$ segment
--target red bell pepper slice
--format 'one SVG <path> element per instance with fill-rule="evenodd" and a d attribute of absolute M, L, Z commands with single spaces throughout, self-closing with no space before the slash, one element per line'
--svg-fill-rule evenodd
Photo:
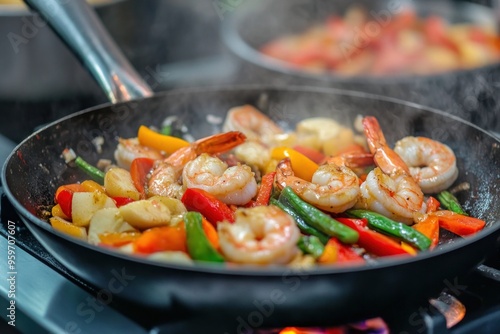
<path fill-rule="evenodd" d="M 218 222 L 225 221 L 234 222 L 235 218 L 234 213 L 229 206 L 224 203 L 211 194 L 201 189 L 193 188 L 187 188 L 181 200 L 189 211 L 196 211 L 200 213 L 211 223 L 215 226 Z"/>
<path fill-rule="evenodd" d="M 437 199 L 431 196 L 429 196 L 426 203 L 427 206 L 426 213 L 429 213 L 434 212 L 438 210 L 441 204 L 440 203 Z"/>
<path fill-rule="evenodd" d="M 117 207 L 120 207 L 135 201 L 134 199 L 127 197 L 112 197 L 112 198 L 115 203 Z"/>
<path fill-rule="evenodd" d="M 275 179 L 276 172 L 271 172 L 266 174 L 262 177 L 262 178 L 260 187 L 256 198 L 252 206 L 264 206 L 268 205 L 272 192 L 274 183 L 274 177 Z"/>
<path fill-rule="evenodd" d="M 367 228 L 367 223 L 366 219 L 338 218 L 336 218 L 339 222 L 348 226 L 356 230 L 359 234 L 358 245 L 365 249 L 368 252 L 378 256 L 388 256 L 405 254 L 406 255 L 410 254 L 399 245 L 401 244 L 382 234 Z"/>
<path fill-rule="evenodd" d="M 338 248 L 337 263 L 345 263 L 350 262 L 348 263 L 357 262 L 365 262 L 365 261 L 361 255 L 360 255 L 350 246 L 345 245 L 335 238 L 331 238 L 328 243 L 332 242 L 336 243 Z"/>
<path fill-rule="evenodd" d="M 439 226 L 460 236 L 467 236 L 476 233 L 484 228 L 486 224 L 486 222 L 477 218 L 462 215 L 451 211 L 445 210 L 441 210 L 430 214 L 438 217 L 439 221 Z"/>
<path fill-rule="evenodd" d="M 70 218 L 72 217 L 72 205 L 73 191 L 66 189 L 62 189 L 57 191 L 56 198 L 56 202 L 60 205 L 61 209 L 66 216 Z"/>
<path fill-rule="evenodd" d="M 141 158 L 137 158 L 132 161 L 130 169 L 130 173 L 135 187 L 145 197 L 145 186 L 147 182 L 147 177 L 153 167 L 154 163 L 154 159 L 142 157 Z"/>
<path fill-rule="evenodd" d="M 55 194 L 55 202 L 59 204 L 64 214 L 71 219 L 72 215 L 71 216 L 72 208 L 72 198 L 74 192 L 78 192 L 85 191 L 84 187 L 78 183 L 74 183 L 72 184 L 67 184 L 59 186 Z"/>

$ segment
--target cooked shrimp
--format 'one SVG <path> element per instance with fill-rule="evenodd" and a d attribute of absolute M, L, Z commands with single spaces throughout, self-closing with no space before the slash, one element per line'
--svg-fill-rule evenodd
<path fill-rule="evenodd" d="M 458 169 L 456 165 L 456 158 L 454 152 L 446 145 L 434 140 L 424 137 L 415 137 L 409 136 L 398 141 L 395 146 L 394 150 L 410 168 L 410 172 L 413 177 L 418 183 L 424 193 L 437 193 L 451 186 L 458 176 Z"/>
<path fill-rule="evenodd" d="M 165 196 L 177 198 L 181 198 L 183 193 L 183 188 L 180 182 L 183 168 L 190 161 L 194 159 L 199 155 L 203 153 L 213 154 L 225 152 L 244 142 L 246 138 L 245 135 L 237 131 L 231 131 L 206 137 L 193 142 L 190 146 L 184 147 L 178 150 L 165 159 L 158 162 L 153 169 L 151 176 L 148 182 L 148 194 Z"/>
<path fill-rule="evenodd" d="M 233 262 L 247 264 L 285 264 L 291 261 L 298 252 L 297 243 L 300 236 L 300 232 L 293 218 L 275 206 L 261 206 L 247 209 L 242 208 L 235 211 L 236 219 L 234 223 L 223 222 L 218 224 L 218 231 L 221 251 L 228 260 Z"/>
<path fill-rule="evenodd" d="M 239 131 L 246 135 L 247 139 L 250 141 L 256 141 L 270 146 L 274 145 L 277 139 L 277 136 L 284 134 L 284 130 L 279 127 L 273 120 L 251 105 L 244 105 L 237 107 L 231 108 L 228 112 L 223 125 L 223 131 Z"/>
<path fill-rule="evenodd" d="M 202 189 L 210 193 L 226 204 L 242 205 L 248 203 L 257 193 L 257 184 L 254 175 L 249 166 L 240 164 L 236 166 L 228 167 L 228 165 L 216 157 L 213 157 L 207 154 L 202 154 L 185 165 L 182 174 L 182 178 L 184 187 L 189 188 L 197 188 Z"/>
<path fill-rule="evenodd" d="M 119 138 L 119 143 L 114 153 L 115 160 L 120 167 L 124 168 L 129 169 L 132 162 L 135 158 L 144 157 L 150 158 L 156 160 L 163 159 L 164 157 L 161 152 L 152 148 L 140 145 L 137 138 L 133 138 L 127 139 Z"/>
<path fill-rule="evenodd" d="M 358 207 L 375 211 L 395 220 L 408 224 L 412 224 L 414 212 L 425 212 L 425 205 L 423 193 L 419 186 L 410 174 L 409 169 L 403 161 L 387 144 L 385 138 L 377 120 L 373 117 L 365 117 L 363 120 L 364 129 L 370 151 L 374 154 L 374 162 L 378 167 L 371 171 L 368 175 L 365 181 L 361 186 L 361 196 L 359 202 L 355 205 Z"/>
<path fill-rule="evenodd" d="M 289 186 L 293 189 L 295 193 L 305 201 L 325 211 L 337 213 L 342 212 L 354 206 L 358 200 L 360 193 L 359 180 L 356 174 L 347 167 L 333 164 L 327 164 L 321 165 L 313 175 L 311 182 L 306 181 L 295 176 L 289 158 L 286 158 L 278 163 L 276 178 L 279 189 Z"/>
<path fill-rule="evenodd" d="M 160 161 L 154 168 L 150 178 L 148 182 L 148 196 L 152 196 L 156 195 L 169 197 L 179 199 L 183 196 L 183 186 L 179 181 L 182 169 L 164 161 Z"/>

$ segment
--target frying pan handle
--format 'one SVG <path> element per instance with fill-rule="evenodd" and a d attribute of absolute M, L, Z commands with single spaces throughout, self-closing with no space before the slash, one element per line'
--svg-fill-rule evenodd
<path fill-rule="evenodd" d="M 28 6 L 40 14 L 83 63 L 104 91 L 110 101 L 115 103 L 143 97 L 147 97 L 153 94 L 150 88 L 133 68 L 114 42 L 102 24 L 91 6 L 84 0 L 24 0 Z"/>

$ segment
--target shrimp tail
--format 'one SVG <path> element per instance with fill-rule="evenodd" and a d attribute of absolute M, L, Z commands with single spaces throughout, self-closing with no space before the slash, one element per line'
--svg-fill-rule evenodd
<path fill-rule="evenodd" d="M 231 131 L 219 134 L 203 138 L 195 142 L 191 145 L 196 155 L 199 155 L 203 153 L 212 154 L 223 153 L 228 151 L 245 142 L 246 136 L 242 132 L 238 131 Z"/>
<path fill-rule="evenodd" d="M 369 149 L 373 155 L 374 162 L 384 173 L 389 175 L 397 172 L 401 172 L 409 176 L 410 174 L 409 168 L 396 152 L 395 152 L 388 146 L 384 135 L 376 118 L 372 116 L 365 116 L 362 122 Z"/>
<path fill-rule="evenodd" d="M 232 131 L 224 133 L 218 134 L 202 138 L 194 142 L 189 146 L 180 148 L 164 160 L 172 165 L 181 169 L 190 161 L 203 153 L 212 154 L 224 153 L 241 144 L 246 140 L 246 136 L 242 133 L 238 131 Z"/>
<path fill-rule="evenodd" d="M 366 167 L 372 165 L 374 161 L 374 157 L 373 154 L 366 152 L 354 152 L 350 153 L 347 153 L 335 156 L 327 159 L 326 162 L 334 164 L 338 166 L 345 166 L 351 168 L 355 168 Z"/>

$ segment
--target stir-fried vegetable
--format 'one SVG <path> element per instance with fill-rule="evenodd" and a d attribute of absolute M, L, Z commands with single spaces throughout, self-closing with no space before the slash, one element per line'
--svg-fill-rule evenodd
<path fill-rule="evenodd" d="M 216 197 L 201 189 L 187 188 L 181 200 L 188 210 L 200 212 L 208 221 L 215 225 L 219 222 L 225 221 L 234 222 L 234 213 L 226 204 L 216 198 Z"/>
<path fill-rule="evenodd" d="M 291 148 L 287 147 L 278 147 L 273 149 L 272 154 L 272 158 L 280 160 L 286 157 L 290 158 L 291 162 L 294 167 L 294 171 L 297 176 L 307 181 L 310 181 L 314 172 L 318 169 L 318 165 L 307 157 L 301 153 Z"/>
<path fill-rule="evenodd" d="M 390 238 L 382 234 L 367 228 L 368 221 L 364 218 L 363 219 L 341 218 L 337 218 L 338 221 L 352 228 L 357 231 L 359 235 L 358 244 L 369 252 L 375 255 L 380 256 L 403 255 L 408 255 L 408 253 L 401 245 Z"/>
<path fill-rule="evenodd" d="M 78 156 L 75 160 L 75 164 L 79 167 L 91 177 L 97 181 L 102 184 L 104 180 L 105 173 L 99 169 L 85 161 L 83 158 L 79 157 Z"/>
<path fill-rule="evenodd" d="M 187 246 L 190 256 L 195 260 L 211 262 L 223 262 L 225 261 L 224 257 L 217 252 L 210 243 L 202 227 L 202 217 L 200 213 L 194 212 L 189 212 L 185 214 L 185 220 L 187 239 Z"/>
<path fill-rule="evenodd" d="M 260 187 L 254 203 L 253 202 L 253 206 L 262 205 L 268 205 L 272 194 L 274 181 L 276 173 L 277 172 L 270 172 L 263 176 L 262 178 Z"/>
<path fill-rule="evenodd" d="M 448 191 L 441 191 L 437 196 L 438 200 L 439 200 L 441 205 L 446 209 L 454 212 L 459 214 L 467 216 L 468 215 L 462 207 L 458 200 L 453 194 Z"/>
<path fill-rule="evenodd" d="M 427 215 L 424 215 L 422 219 L 416 224 L 412 227 L 430 239 L 431 241 L 430 249 L 436 247 L 439 241 L 439 221 L 437 217 L 431 214 Z"/>
<path fill-rule="evenodd" d="M 464 238 L 485 228 L 485 221 L 441 208 L 458 211 L 461 206 L 453 195 L 442 190 L 436 198 L 424 195 L 421 184 L 431 189 L 444 189 L 455 181 L 456 167 L 454 154 L 447 146 L 427 138 L 407 137 L 397 143 L 395 151 L 389 147 L 375 117 L 364 117 L 363 123 L 367 145 L 355 141 L 353 131 L 325 118 L 301 121 L 301 132 L 288 134 L 254 109 L 242 106 L 229 114 L 224 126 L 228 131 L 188 143 L 181 139 L 157 133 L 144 126 L 140 127 L 137 138 L 120 139 L 115 158 L 120 167 L 108 164 L 105 173 L 87 164 L 80 164 L 97 180 L 101 174 L 103 186 L 93 180 L 59 186 L 55 194 L 50 222 L 54 229 L 93 244 L 158 261 L 180 261 L 185 264 L 194 261 L 216 262 L 220 265 L 239 264 L 266 265 L 338 265 L 361 264 L 368 258 L 375 260 L 379 257 L 402 255 L 407 256 L 436 247 L 439 242 L 439 229 L 444 228 Z M 432 177 L 422 180 L 422 163 L 413 161 L 405 154 L 413 149 L 422 149 L 426 144 L 435 147 L 432 163 L 439 163 L 440 168 L 432 169 Z M 322 141 L 333 139 L 330 127 L 337 129 L 334 136 L 340 144 L 337 148 Z M 410 163 L 413 171 L 420 173 L 418 177 L 410 176 Z M 325 122 L 332 125 L 326 130 L 322 126 Z"/>
<path fill-rule="evenodd" d="M 310 236 L 303 236 L 299 239 L 298 246 L 304 253 L 310 254 L 315 258 L 319 258 L 323 253 L 325 249 L 324 243 L 321 242 L 319 238 L 313 235 L 308 235 Z"/>
<path fill-rule="evenodd" d="M 138 139 L 141 145 L 157 149 L 158 150 L 164 151 L 167 153 L 172 153 L 183 147 L 189 146 L 188 142 L 182 139 L 175 137 L 161 134 L 152 130 L 145 126 L 140 126 L 138 133 Z"/>
<path fill-rule="evenodd" d="M 451 211 L 443 210 L 432 213 L 432 215 L 438 217 L 440 227 L 441 227 L 454 233 L 461 236 L 467 236 L 476 233 L 484 228 L 486 224 L 485 221 L 476 218 L 465 216 Z"/>
<path fill-rule="evenodd" d="M 275 199 L 271 199 L 270 203 L 278 207 L 288 214 L 293 217 L 297 225 L 301 231 L 305 234 L 314 236 L 324 244 L 328 243 L 329 236 L 326 234 L 307 224 L 301 216 L 293 210 L 290 206 L 279 201 Z M 283 197 L 281 200 L 285 202 Z"/>
<path fill-rule="evenodd" d="M 140 157 L 133 160 L 130 167 L 130 172 L 133 183 L 136 188 L 144 198 L 146 196 L 145 189 L 145 183 L 146 185 L 148 175 L 153 167 L 154 163 L 154 160 L 146 157 Z"/>
<path fill-rule="evenodd" d="M 325 247 L 323 254 L 319 257 L 318 262 L 324 264 L 337 264 L 356 263 L 360 263 L 364 262 L 364 259 L 352 249 L 338 241 L 336 238 L 331 238 Z"/>
<path fill-rule="evenodd" d="M 378 213 L 365 210 L 348 210 L 346 213 L 351 216 L 358 218 L 363 218 L 367 219 L 369 226 L 374 229 L 402 240 L 416 247 L 421 250 L 426 250 L 430 247 L 431 243 L 430 239 L 418 231 L 402 223 L 396 222 Z"/>
<path fill-rule="evenodd" d="M 360 235 L 355 230 L 342 224 L 311 205 L 303 201 L 295 194 L 291 188 L 285 186 L 280 196 L 283 196 L 290 204 L 300 217 L 310 225 L 320 231 L 330 236 L 336 237 L 341 241 L 345 243 L 356 243 Z"/>

